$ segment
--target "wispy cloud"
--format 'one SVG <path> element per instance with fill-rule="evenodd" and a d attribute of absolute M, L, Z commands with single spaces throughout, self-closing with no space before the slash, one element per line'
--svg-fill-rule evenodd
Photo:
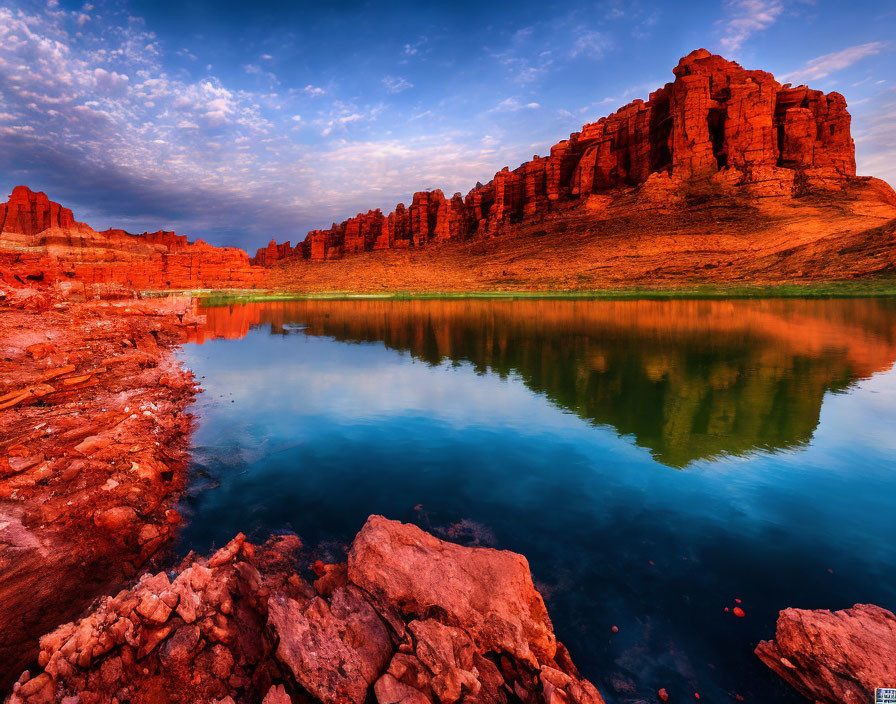
<path fill-rule="evenodd" d="M 370 105 L 360 107 L 353 103 L 345 103 L 341 101 L 336 101 L 330 106 L 329 110 L 321 112 L 314 122 L 321 129 L 320 133 L 324 138 L 333 134 L 347 131 L 348 127 L 354 124 L 375 121 L 377 117 L 382 111 L 384 106 L 380 104 L 370 106 Z"/>
<path fill-rule="evenodd" d="M 801 68 L 779 77 L 779 80 L 786 81 L 800 80 L 806 82 L 823 78 L 835 72 L 849 67 L 867 57 L 880 53 L 892 47 L 889 42 L 877 41 L 846 48 L 840 51 L 823 55 L 809 61 Z"/>
<path fill-rule="evenodd" d="M 603 56 L 612 45 L 612 40 L 609 35 L 602 32 L 585 30 L 581 32 L 575 40 L 570 53 L 572 57 L 585 56 L 592 58 L 599 58 Z"/>
<path fill-rule="evenodd" d="M 488 113 L 515 112 L 523 110 L 539 109 L 540 104 L 536 102 L 531 102 L 525 103 L 514 97 L 509 97 L 499 103 L 487 111 Z"/>
<path fill-rule="evenodd" d="M 854 111 L 853 132 L 856 146 L 857 170 L 859 174 L 872 174 L 881 178 L 896 186 L 896 88 L 883 85 L 882 89 L 874 94 L 871 103 L 863 104 Z M 858 101 L 852 105 L 859 105 Z"/>
<path fill-rule="evenodd" d="M 320 87 L 309 84 L 303 88 L 303 93 L 312 97 L 318 97 L 326 94 L 326 90 Z"/>
<path fill-rule="evenodd" d="M 727 7 L 728 18 L 723 21 L 724 29 L 720 43 L 725 52 L 736 53 L 750 37 L 771 27 L 781 15 L 784 9 L 783 0 L 729 0 Z"/>
<path fill-rule="evenodd" d="M 402 77 L 396 76 L 387 76 L 382 79 L 382 82 L 388 92 L 394 94 L 400 93 L 413 87 L 413 83 Z"/>

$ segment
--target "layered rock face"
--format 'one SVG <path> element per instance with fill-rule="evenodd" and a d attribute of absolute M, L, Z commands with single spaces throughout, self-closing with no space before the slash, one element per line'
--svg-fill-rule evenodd
<path fill-rule="evenodd" d="M 534 587 L 525 558 L 512 553 L 482 548 L 466 548 L 441 541 L 415 527 L 372 515 L 354 541 L 345 564 L 314 564 L 318 578 L 312 585 L 296 573 L 295 553 L 302 548 L 297 538 L 285 536 L 256 548 L 239 536 L 208 559 L 187 559 L 176 574 L 145 575 L 134 587 L 104 600 L 83 620 L 64 625 L 41 639 L 40 672 L 23 674 L 8 700 L 11 704 L 70 701 L 76 694 L 81 701 L 182 702 L 240 701 L 318 701 L 327 704 L 398 704 L 503 703 L 604 704 L 595 687 L 579 676 L 564 647 L 556 641 L 542 598 Z"/>
<path fill-rule="evenodd" d="M 741 186 L 755 196 L 790 196 L 814 187 L 835 188 L 855 177 L 854 145 L 850 135 L 850 118 L 843 95 L 779 84 L 769 72 L 750 70 L 700 48 L 681 60 L 674 70 L 675 80 L 651 94 L 648 101 L 637 100 L 552 146 L 548 156 L 537 156 L 515 169 L 504 168 L 486 185 L 479 184 L 464 197 L 456 193 L 450 200 L 439 190 L 415 193 L 410 208 L 400 204 L 386 217 L 376 210 L 359 215 L 329 229 L 310 232 L 303 244 L 278 249 L 274 259 L 271 245 L 257 253 L 255 263 L 268 265 L 287 256 L 319 260 L 335 259 L 364 250 L 423 246 L 433 242 L 457 241 L 502 231 L 506 226 L 585 202 L 594 194 L 616 195 L 647 185 L 662 190 L 696 178 L 714 178 L 728 185 Z"/>
<path fill-rule="evenodd" d="M 262 281 L 263 270 L 251 266 L 245 252 L 239 249 L 213 247 L 201 240 L 191 243 L 184 237 L 165 231 L 135 235 L 116 229 L 97 232 L 84 223 L 75 222 L 71 211 L 53 202 L 42 192 L 35 193 L 23 186 L 15 187 L 8 203 L 0 205 L 0 252 L 12 258 L 7 278 L 36 281 L 74 281 L 89 285 L 123 286 L 137 289 L 242 288 L 255 287 Z"/>
<path fill-rule="evenodd" d="M 787 609 L 781 612 L 778 619 L 775 640 L 761 642 L 755 652 L 763 662 L 810 700 L 826 704 L 863 704 L 873 701 L 875 688 L 892 686 L 896 681 L 896 615 L 875 605 L 857 604 L 853 608 L 840 611 Z"/>

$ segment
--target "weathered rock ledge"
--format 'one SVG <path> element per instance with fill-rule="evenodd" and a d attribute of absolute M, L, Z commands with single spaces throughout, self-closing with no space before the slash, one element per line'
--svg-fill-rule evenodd
<path fill-rule="evenodd" d="M 38 637 L 83 612 L 93 599 L 121 587 L 158 559 L 163 559 L 179 518 L 175 506 L 185 485 L 188 440 L 193 417 L 186 411 L 196 395 L 192 374 L 181 366 L 170 352 L 182 341 L 194 315 L 190 299 L 90 301 L 70 297 L 81 288 L 53 287 L 0 288 L 0 691 L 5 691 L 35 655 Z"/>
<path fill-rule="evenodd" d="M 11 704 L 56 702 L 167 701 L 198 702 L 323 702 L 327 704 L 386 704 L 546 702 L 550 704 L 603 704 L 599 692 L 578 674 L 564 647 L 556 639 L 541 595 L 535 590 L 526 560 L 515 553 L 484 548 L 468 548 L 439 540 L 414 526 L 372 515 L 353 541 L 346 564 L 314 564 L 318 578 L 311 584 L 296 572 L 302 545 L 295 536 L 281 536 L 255 548 L 240 535 L 208 559 L 188 557 L 176 572 L 146 575 L 132 588 L 106 598 L 84 619 L 61 626 L 40 640 L 40 672 L 23 674 L 7 701 Z"/>
<path fill-rule="evenodd" d="M 839 611 L 787 609 L 781 612 L 778 619 L 775 640 L 760 642 L 755 652 L 764 663 L 811 701 L 829 704 L 866 704 L 873 701 L 875 687 L 896 687 L 896 615 L 878 606 L 858 604 L 851 608 Z"/>

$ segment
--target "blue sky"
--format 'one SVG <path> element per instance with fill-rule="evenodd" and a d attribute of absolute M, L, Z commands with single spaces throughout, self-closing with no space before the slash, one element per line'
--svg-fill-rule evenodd
<path fill-rule="evenodd" d="M 591 2 L 507 1 L 436 3 L 183 1 L 5 1 L 0 8 L 0 191 L 23 183 L 74 209 L 76 217 L 99 229 L 114 226 L 135 231 L 169 229 L 217 244 L 234 244 L 253 249 L 271 239 L 298 241 L 308 231 L 377 206 L 387 211 L 417 190 L 440 187 L 449 195 L 487 181 L 504 165 L 513 168 L 588 123 L 672 80 L 671 71 L 681 56 L 700 46 L 788 81 L 843 93 L 850 104 L 860 172 L 896 182 L 896 3 L 875 1 L 740 0 L 661 3 L 644 0 Z"/>

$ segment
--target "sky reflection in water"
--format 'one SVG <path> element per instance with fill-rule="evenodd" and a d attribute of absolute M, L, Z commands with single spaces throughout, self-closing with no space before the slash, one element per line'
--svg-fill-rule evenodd
<path fill-rule="evenodd" d="M 183 357 L 207 389 L 195 407 L 201 421 L 194 439 L 195 484 L 186 504 L 182 548 L 205 552 L 242 530 L 261 540 L 272 531 L 295 530 L 324 560 L 336 560 L 370 512 L 413 523 L 453 541 L 512 549 L 527 556 L 558 632 L 582 670 L 612 702 L 652 698 L 659 686 L 691 699 L 695 690 L 714 702 L 738 692 L 749 700 L 800 701 L 751 655 L 756 642 L 773 634 L 776 611 L 787 606 L 841 608 L 865 601 L 896 609 L 896 332 L 896 302 L 887 300 L 798 301 L 472 301 L 300 301 L 215 307 Z M 744 620 L 723 612 L 742 598 Z"/>

